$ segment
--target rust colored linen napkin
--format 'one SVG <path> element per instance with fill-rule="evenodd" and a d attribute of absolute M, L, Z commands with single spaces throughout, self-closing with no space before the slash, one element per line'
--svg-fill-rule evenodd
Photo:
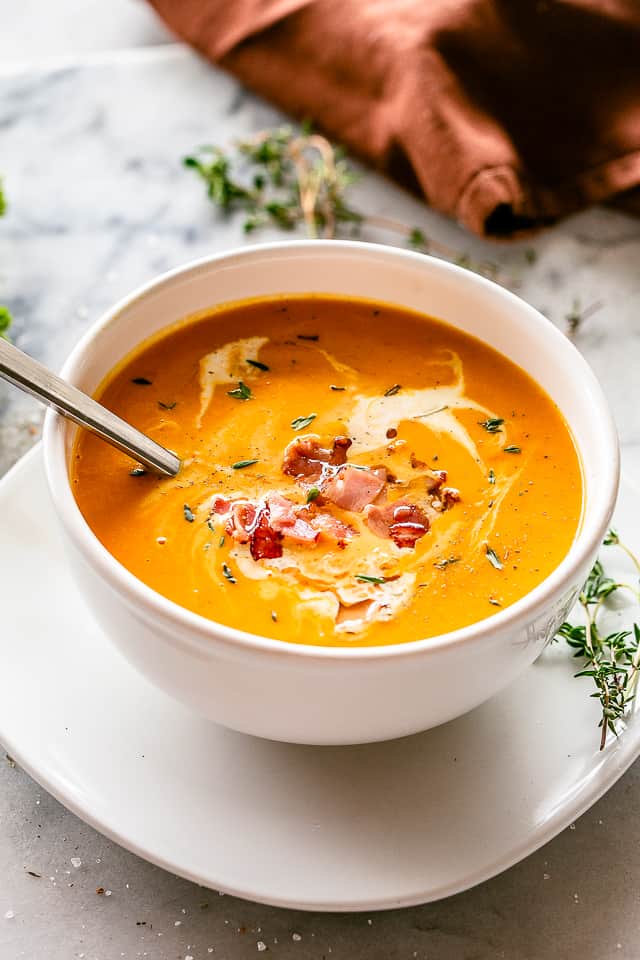
<path fill-rule="evenodd" d="M 550 224 L 559 217 L 596 202 L 613 201 L 637 212 L 640 180 L 640 0 L 150 0 L 174 31 L 211 59 L 237 75 L 246 84 L 296 117 L 311 118 L 323 131 L 408 186 L 419 189 L 432 207 L 457 219 L 479 235 L 506 238 Z"/>

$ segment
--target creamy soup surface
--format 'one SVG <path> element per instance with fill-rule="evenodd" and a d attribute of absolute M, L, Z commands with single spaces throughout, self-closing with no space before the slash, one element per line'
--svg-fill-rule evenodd
<path fill-rule="evenodd" d="M 393 306 L 354 299 L 295 295 L 238 303 L 192 318 L 142 346 L 117 369 L 96 394 L 102 403 L 178 454 L 185 464 L 177 479 L 159 479 L 135 466 L 128 458 L 86 432 L 80 433 L 72 465 L 73 490 L 85 519 L 106 548 L 139 579 L 176 603 L 208 618 L 256 634 L 299 643 L 347 646 L 393 644 L 426 638 L 482 620 L 521 598 L 551 572 L 569 550 L 581 520 L 582 470 L 569 428 L 553 402 L 522 370 L 490 347 L 442 322 Z"/>

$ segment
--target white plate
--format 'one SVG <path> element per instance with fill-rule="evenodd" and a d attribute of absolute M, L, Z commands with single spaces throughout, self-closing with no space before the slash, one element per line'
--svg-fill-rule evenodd
<path fill-rule="evenodd" d="M 538 848 L 583 812 L 614 783 L 640 752 L 640 722 L 635 714 L 620 737 L 598 753 L 598 704 L 589 698 L 589 681 L 572 678 L 574 667 L 563 645 L 552 648 L 510 689 L 467 716 L 445 726 L 405 740 L 355 747 L 327 748 L 279 744 L 235 734 L 196 717 L 139 677 L 101 634 L 70 579 L 44 481 L 40 451 L 28 455 L 0 484 L 0 738 L 9 753 L 41 784 L 89 824 L 142 857 L 198 883 L 249 899 L 295 908 L 339 911 L 388 908 L 436 900 L 487 879 Z M 640 545 L 637 492 L 625 485 L 615 519 L 630 544 Z"/>

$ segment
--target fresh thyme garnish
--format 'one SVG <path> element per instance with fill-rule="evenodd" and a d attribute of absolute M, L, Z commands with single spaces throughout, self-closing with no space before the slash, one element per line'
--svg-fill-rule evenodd
<path fill-rule="evenodd" d="M 316 413 L 312 413 L 306 416 L 302 416 L 295 418 L 291 421 L 291 428 L 296 431 L 304 429 L 310 425 L 316 417 L 318 415 Z"/>
<path fill-rule="evenodd" d="M 177 401 L 167 403 L 162 401 L 158 401 L 158 405 L 161 409 L 169 411 L 173 410 L 177 406 Z"/>
<path fill-rule="evenodd" d="M 486 555 L 489 561 L 495 569 L 499 570 L 503 570 L 503 564 L 497 554 L 490 546 L 486 545 L 485 550 Z"/>
<path fill-rule="evenodd" d="M 558 632 L 557 637 L 563 637 L 574 651 L 574 657 L 585 660 L 585 668 L 576 673 L 575 677 L 591 677 L 596 689 L 592 696 L 600 700 L 601 712 L 599 726 L 601 730 L 600 749 L 604 749 L 608 731 L 618 736 L 618 728 L 635 696 L 640 664 L 640 626 L 636 623 L 632 623 L 632 629 L 603 634 L 598 620 L 606 608 L 608 597 L 620 590 L 631 592 L 636 599 L 640 599 L 640 594 L 636 586 L 616 581 L 607 575 L 599 559 L 594 565 L 579 597 L 586 621 L 585 625 L 573 625 L 567 622 L 563 623 Z M 604 541 L 605 546 L 616 546 L 623 550 L 632 561 L 638 574 L 640 574 L 640 563 L 634 553 L 621 542 L 616 531 L 610 530 Z"/>
<path fill-rule="evenodd" d="M 248 459 L 238 461 L 232 464 L 232 469 L 237 470 L 246 468 L 255 464 L 259 462 L 259 459 Z"/>
<path fill-rule="evenodd" d="M 240 380 L 237 387 L 232 390 L 227 391 L 227 395 L 233 398 L 245 401 L 252 398 L 252 394 L 251 390 L 244 382 Z"/>
<path fill-rule="evenodd" d="M 496 481 L 496 477 L 495 473 L 493 469 L 490 469 L 488 475 L 488 483 L 494 485 Z"/>
<path fill-rule="evenodd" d="M 483 427 L 487 432 L 492 433 L 500 432 L 500 428 L 504 423 L 504 418 L 489 418 L 484 421 L 479 422 L 479 425 Z"/>
<path fill-rule="evenodd" d="M 237 581 L 233 574 L 231 570 L 225 562 L 222 566 L 223 576 L 232 584 L 236 584 Z"/>
<path fill-rule="evenodd" d="M 207 519 L 207 525 L 210 531 L 214 533 L 216 532 L 216 528 L 211 519 Z"/>
<path fill-rule="evenodd" d="M 511 454 L 521 454 L 521 448 L 516 445 L 510 445 L 503 448 L 503 452 Z"/>
<path fill-rule="evenodd" d="M 225 537 L 226 536 L 222 535 L 219 540 L 218 545 L 219 548 L 222 548 L 224 546 L 225 542 Z"/>
<path fill-rule="evenodd" d="M 340 386 L 331 384 L 329 388 L 333 391 L 339 392 L 344 391 L 347 389 L 345 386 Z"/>
<path fill-rule="evenodd" d="M 133 477 L 138 477 L 146 474 L 147 472 L 145 468 L 141 466 L 135 466 L 128 474 Z"/>
<path fill-rule="evenodd" d="M 297 334 L 297 339 L 315 342 L 319 341 L 319 334 Z"/>
<path fill-rule="evenodd" d="M 195 516 L 192 510 L 188 504 L 184 504 L 183 508 L 184 516 L 185 520 L 190 523 L 194 522 Z"/>
<path fill-rule="evenodd" d="M 401 385 L 396 383 L 387 389 L 384 393 L 384 397 L 390 397 L 395 395 L 402 389 Z"/>
<path fill-rule="evenodd" d="M 277 611 L 271 611 L 271 618 L 274 623 L 278 622 L 278 616 L 276 612 Z"/>
<path fill-rule="evenodd" d="M 441 559 L 441 560 L 434 562 L 433 566 L 439 569 L 444 569 L 448 566 L 456 563 L 460 561 L 462 557 L 455 557 L 451 556 L 451 557 Z"/>
<path fill-rule="evenodd" d="M 306 499 L 307 504 L 311 503 L 319 497 L 321 492 L 319 488 L 314 486 L 309 489 Z"/>
<path fill-rule="evenodd" d="M 259 361 L 247 358 L 246 363 L 260 370 L 264 371 L 268 371 L 270 370 L 269 366 Z"/>
<path fill-rule="evenodd" d="M 498 273 L 497 264 L 488 261 L 478 262 L 426 235 L 425 230 L 382 216 L 368 216 L 351 205 L 348 196 L 349 187 L 358 179 L 345 153 L 324 137 L 306 128 L 298 131 L 288 126 L 281 126 L 235 142 L 229 151 L 208 144 L 183 160 L 185 166 L 192 169 L 205 183 L 209 199 L 225 214 L 244 213 L 244 230 L 248 234 L 268 225 L 289 231 L 303 226 L 310 237 L 354 236 L 366 227 L 387 231 L 400 237 L 415 250 L 436 255 L 495 279 Z"/>
<path fill-rule="evenodd" d="M 152 385 L 152 381 L 142 376 L 132 378 L 131 382 L 136 385 L 144 386 L 148 386 Z"/>
<path fill-rule="evenodd" d="M 490 596 L 488 599 L 489 604 L 493 605 L 494 606 L 501 607 L 502 605 L 498 600 L 493 597 Z"/>
<path fill-rule="evenodd" d="M 380 577 L 364 575 L 357 574 L 359 575 L 355 575 L 355 579 L 364 582 L 374 584 L 383 584 L 387 581 L 385 577 Z"/>

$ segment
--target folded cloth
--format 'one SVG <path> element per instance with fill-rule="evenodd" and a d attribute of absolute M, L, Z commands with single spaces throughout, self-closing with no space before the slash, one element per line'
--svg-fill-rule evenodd
<path fill-rule="evenodd" d="M 484 236 L 509 237 L 550 224 L 562 216 L 593 203 L 611 201 L 639 212 L 638 193 L 633 192 L 640 184 L 640 0 L 150 0 L 174 31 L 270 100 L 297 117 L 311 118 L 319 128 L 407 185 L 419 189 L 429 204 Z"/>

